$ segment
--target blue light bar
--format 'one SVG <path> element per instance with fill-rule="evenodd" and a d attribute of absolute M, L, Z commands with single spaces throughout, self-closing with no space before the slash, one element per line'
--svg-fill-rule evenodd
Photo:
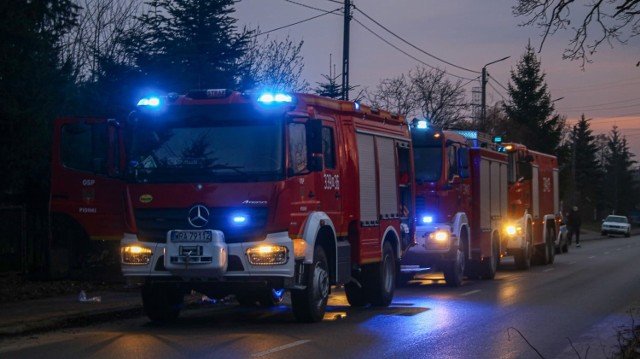
<path fill-rule="evenodd" d="M 264 93 L 258 97 L 257 101 L 264 104 L 281 103 L 291 103 L 293 100 L 292 96 L 290 95 L 285 94 L 281 93 Z"/>
<path fill-rule="evenodd" d="M 428 122 L 425 120 L 418 120 L 417 123 L 416 128 L 421 129 L 427 129 L 428 127 Z"/>
<path fill-rule="evenodd" d="M 138 101 L 137 106 L 141 106 L 158 107 L 160 104 L 160 99 L 157 97 L 145 97 L 147 98 L 143 98 Z"/>
<path fill-rule="evenodd" d="M 431 216 L 423 216 L 422 218 L 422 222 L 425 223 L 432 223 L 433 221 L 433 217 Z"/>

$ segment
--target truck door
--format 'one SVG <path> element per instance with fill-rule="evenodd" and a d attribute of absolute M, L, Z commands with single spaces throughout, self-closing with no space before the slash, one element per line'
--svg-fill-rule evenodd
<path fill-rule="evenodd" d="M 77 119 L 65 118 L 56 120 L 54 127 L 51 172 L 51 200 L 50 205 L 52 225 L 52 240 L 51 244 L 52 258 L 64 262 L 67 255 L 70 262 L 76 261 L 89 252 L 92 245 L 89 240 L 112 240 L 116 245 L 124 233 L 124 183 L 120 176 L 124 167 L 123 144 L 119 127 L 115 121 L 99 119 Z"/>
<path fill-rule="evenodd" d="M 337 149 L 336 145 L 337 141 L 337 134 L 334 122 L 324 121 L 322 129 L 322 148 L 323 154 L 322 189 L 320 199 L 323 203 L 323 207 L 333 222 L 338 232 L 344 230 L 343 226 L 342 205 L 342 196 L 341 177 L 337 163 Z"/>

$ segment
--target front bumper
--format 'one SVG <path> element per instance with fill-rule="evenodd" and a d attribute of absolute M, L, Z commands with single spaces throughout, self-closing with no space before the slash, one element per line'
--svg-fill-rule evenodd
<path fill-rule="evenodd" d="M 121 262 L 122 273 L 130 284 L 138 282 L 142 283 L 147 277 L 172 277 L 187 280 L 211 280 L 215 281 L 236 280 L 255 277 L 266 278 L 272 277 L 293 278 L 295 273 L 295 263 L 293 243 L 286 232 L 273 233 L 266 236 L 263 241 L 246 243 L 224 243 L 224 237 L 221 232 L 215 230 L 222 236 L 208 243 L 191 243 L 179 245 L 174 244 L 142 242 L 133 234 L 126 234 L 121 242 L 122 260 L 126 248 L 141 247 L 146 256 L 140 263 L 128 261 L 130 263 Z M 269 245 L 281 249 L 285 254 L 284 263 L 273 265 L 262 263 L 256 264 L 256 260 L 250 261 L 247 251 L 262 245 Z"/>

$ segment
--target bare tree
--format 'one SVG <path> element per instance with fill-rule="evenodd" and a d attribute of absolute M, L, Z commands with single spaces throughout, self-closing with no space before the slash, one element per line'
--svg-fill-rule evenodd
<path fill-rule="evenodd" d="M 445 128 L 455 128 L 459 123 L 464 122 L 467 115 L 468 104 L 465 97 L 465 91 L 462 84 L 462 80 L 458 80 L 454 82 L 447 78 L 445 70 L 418 68 L 412 73 L 410 73 L 411 80 L 414 85 L 417 104 L 421 117 L 427 118 L 432 124 Z"/>
<path fill-rule="evenodd" d="M 130 59 L 130 55 L 122 46 L 122 37 L 128 31 L 140 25 L 135 18 L 143 3 L 137 0 L 81 0 L 76 3 L 81 7 L 78 19 L 78 26 L 63 38 L 64 59 L 72 62 L 76 69 L 76 76 L 78 80 L 92 80 L 100 72 L 100 59 L 108 59 L 115 63 L 127 63 Z"/>
<path fill-rule="evenodd" d="M 563 55 L 563 59 L 581 60 L 583 68 L 586 63 L 590 62 L 589 58 L 604 41 L 610 45 L 614 40 L 623 44 L 632 38 L 640 34 L 640 6 L 640 0 L 593 0 L 583 5 L 584 14 L 580 14 L 580 8 L 575 8 L 582 2 L 574 0 L 518 0 L 518 4 L 513 7 L 514 16 L 525 16 L 530 19 L 523 23 L 528 26 L 536 26 L 543 29 L 542 40 L 540 47 L 541 49 L 548 36 L 555 34 L 559 30 L 567 30 L 570 26 L 574 33 Z M 570 10 L 574 10 L 583 18 L 575 25 L 571 25 L 571 21 L 577 17 Z M 640 61 L 635 65 L 640 67 Z"/>
<path fill-rule="evenodd" d="M 428 119 L 432 124 L 445 128 L 453 128 L 465 122 L 466 114 L 468 107 L 465 96 L 465 92 L 461 81 L 453 82 L 446 77 L 446 72 L 439 69 L 429 69 L 418 67 L 406 74 L 395 78 L 383 80 L 377 87 L 375 92 L 367 95 L 367 99 L 374 105 L 405 116 L 409 118 L 415 117 Z"/>
<path fill-rule="evenodd" d="M 414 93 L 413 82 L 403 74 L 397 77 L 389 79 L 384 79 L 376 86 L 376 90 L 372 93 L 366 92 L 365 98 L 370 102 L 373 107 L 382 108 L 391 112 L 407 117 L 414 115 L 417 109 L 417 104 L 414 98 Z"/>
<path fill-rule="evenodd" d="M 245 57 L 239 61 L 248 64 L 249 74 L 244 78 L 243 86 L 248 88 L 255 87 L 266 87 L 277 90 L 283 90 L 300 92 L 307 91 L 310 86 L 306 80 L 302 79 L 302 72 L 304 68 L 303 58 L 301 52 L 303 40 L 296 44 L 288 37 L 284 41 L 272 40 L 268 36 L 262 41 L 258 41 L 258 36 L 254 37 L 252 44 L 250 46 L 251 50 L 247 52 Z"/>

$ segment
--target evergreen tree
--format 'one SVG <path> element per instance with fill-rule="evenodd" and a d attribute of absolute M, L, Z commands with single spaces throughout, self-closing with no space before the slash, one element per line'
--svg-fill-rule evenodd
<path fill-rule="evenodd" d="M 322 83 L 317 83 L 318 87 L 314 90 L 316 94 L 327 97 L 331 98 L 338 99 L 342 98 L 342 92 L 341 85 L 337 81 L 340 75 L 332 77 L 330 75 L 322 74 L 323 78 L 328 82 Z"/>
<path fill-rule="evenodd" d="M 63 112 L 68 100 L 66 95 L 72 81 L 70 64 L 61 62 L 60 38 L 76 24 L 77 7 L 70 0 L 51 0 L 29 1 L 0 1 L 0 159 L 0 172 L 4 174 L 0 178 L 0 202 L 10 201 L 39 201 L 46 203 L 50 149 L 50 122 Z"/>
<path fill-rule="evenodd" d="M 580 204 L 580 206 L 585 213 L 591 212 L 597 206 L 597 202 L 602 196 L 600 189 L 602 175 L 602 171 L 597 158 L 598 149 L 595 136 L 590 128 L 589 120 L 583 114 L 577 124 L 573 126 L 572 131 L 570 136 L 571 156 L 572 191 L 571 204 Z"/>
<path fill-rule="evenodd" d="M 549 94 L 545 80 L 545 75 L 541 70 L 541 63 L 537 58 L 532 47 L 528 44 L 525 52 L 517 66 L 517 71 L 511 71 L 511 79 L 513 83 L 508 84 L 509 101 L 503 105 L 510 123 L 506 128 L 505 137 L 511 142 L 522 143 L 531 149 L 546 153 L 555 154 L 560 142 L 565 120 L 562 116 L 554 113 L 554 107 Z"/>
<path fill-rule="evenodd" d="M 614 126 L 609 136 L 607 146 L 607 152 L 604 159 L 605 161 L 604 165 L 606 173 L 604 189 L 606 201 L 606 214 L 613 213 L 622 215 L 626 215 L 630 210 L 634 209 L 639 200 L 638 185 L 633 176 L 633 167 L 637 162 L 631 158 L 635 155 L 631 154 L 625 137 L 620 135 L 617 126 Z"/>
<path fill-rule="evenodd" d="M 133 33 L 129 41 L 131 47 L 135 52 L 136 62 L 148 85 L 176 91 L 186 91 L 193 88 L 237 88 L 241 76 L 248 74 L 249 69 L 247 64 L 243 64 L 240 60 L 249 49 L 250 39 L 253 32 L 246 29 L 238 32 L 235 24 L 238 20 L 232 17 L 234 0 L 153 0 L 148 3 L 150 10 L 138 19 L 145 25 L 143 33 Z"/>

